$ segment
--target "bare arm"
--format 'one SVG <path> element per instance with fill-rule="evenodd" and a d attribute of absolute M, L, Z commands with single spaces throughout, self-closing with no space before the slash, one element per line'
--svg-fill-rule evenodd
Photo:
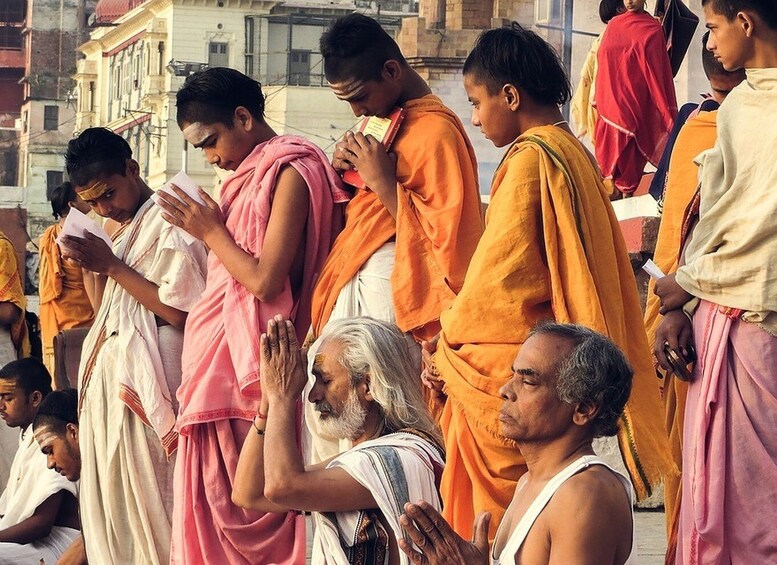
<path fill-rule="evenodd" d="M 84 238 L 72 237 L 65 237 L 65 248 L 63 254 L 85 268 L 97 274 L 99 279 L 99 275 L 106 275 L 113 279 L 141 304 L 160 318 L 178 329 L 184 329 L 187 313 L 162 303 L 159 297 L 159 289 L 156 284 L 148 280 L 114 255 L 112 251 L 104 241 L 90 233 L 86 233 Z"/>
<path fill-rule="evenodd" d="M 49 535 L 54 524 L 64 495 L 64 491 L 59 491 L 48 498 L 40 505 L 37 508 L 32 516 L 15 525 L 0 531 L 0 542 L 7 542 L 21 544 L 28 544 L 43 539 Z"/>
<path fill-rule="evenodd" d="M 20 319 L 22 312 L 20 308 L 14 304 L 9 302 L 0 302 L 0 326 L 9 328 Z"/>
<path fill-rule="evenodd" d="M 271 301 L 281 293 L 304 235 L 309 208 L 309 190 L 302 176 L 292 166 L 286 166 L 279 173 L 261 256 L 256 258 L 241 248 L 234 240 L 221 220 L 219 206 L 204 191 L 200 192 L 207 205 L 202 206 L 176 188 L 177 198 L 160 193 L 159 201 L 165 212 L 164 216 L 166 220 L 202 240 L 219 259 L 234 278 L 262 302 Z"/>

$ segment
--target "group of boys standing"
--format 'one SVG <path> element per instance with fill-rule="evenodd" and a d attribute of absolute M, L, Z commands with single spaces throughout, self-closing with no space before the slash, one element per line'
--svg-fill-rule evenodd
<path fill-rule="evenodd" d="M 569 100 L 570 86 L 558 57 L 540 37 L 517 26 L 484 32 L 464 64 L 464 87 L 473 106 L 472 122 L 497 146 L 510 146 L 495 174 L 484 226 L 481 214 L 474 154 L 461 123 L 405 61 L 395 42 L 370 18 L 356 14 L 336 20 L 321 39 L 325 73 L 333 91 L 359 115 L 387 116 L 399 105 L 407 113 L 390 153 L 372 137 L 348 133 L 337 146 L 331 165 L 321 151 L 301 137 L 276 135 L 263 119 L 263 99 L 259 84 L 232 69 L 209 69 L 189 77 L 177 96 L 178 122 L 188 142 L 204 151 L 210 163 L 235 172 L 225 181 L 219 204 L 201 190 L 201 203 L 177 188 L 154 202 L 124 139 L 104 129 L 88 129 L 68 144 L 67 169 L 78 195 L 113 226 L 113 248 L 94 236 L 64 240 L 67 257 L 97 274 L 103 295 L 83 351 L 79 377 L 80 508 L 86 557 L 94 563 L 296 563 L 305 560 L 304 518 L 293 510 L 352 511 L 343 500 L 323 508 L 300 501 L 301 487 L 269 487 L 304 474 L 296 440 L 307 427 L 310 464 L 323 463 L 349 445 L 332 447 L 338 439 L 362 445 L 405 430 L 383 425 L 338 436 L 321 423 L 344 417 L 346 404 L 331 403 L 334 375 L 353 363 L 343 351 L 331 348 L 332 334 L 347 335 L 349 320 L 366 316 L 397 325 L 409 359 L 424 358 L 427 410 L 435 414 L 443 437 L 445 465 L 429 446 L 441 441 L 428 429 L 423 444 L 404 437 L 410 451 L 422 451 L 441 498 L 442 516 L 460 536 L 471 539 L 476 512 L 491 513 L 491 541 L 528 465 L 496 420 L 519 370 L 512 364 L 542 320 L 582 325 L 608 336 L 627 356 L 634 372 L 630 399 L 622 413 L 618 433 L 624 459 L 637 493 L 644 497 L 673 468 L 664 433 L 656 418 L 659 402 L 634 279 L 624 243 L 596 162 L 575 137 L 558 108 Z M 720 55 L 724 64 L 776 67 L 773 10 L 751 0 L 732 16 L 707 0 L 708 20 L 735 26 L 744 13 L 755 50 Z M 697 242 L 696 260 L 678 270 L 677 282 L 692 288 L 698 274 L 722 271 L 702 263 L 729 241 L 714 224 L 715 242 Z M 773 311 L 765 294 L 759 304 L 729 303 L 704 283 L 695 296 L 729 306 L 724 331 L 731 331 L 733 307 L 767 318 Z M 306 385 L 316 409 L 301 423 L 296 403 L 308 373 L 297 346 L 307 339 L 315 381 Z M 377 384 L 355 369 L 348 379 L 361 387 L 358 405 L 385 404 Z M 261 504 L 234 504 L 237 476 L 245 479 L 247 468 L 252 482 L 262 485 Z M 714 529 L 715 539 L 689 517 L 685 535 L 699 546 L 726 542 L 727 529 Z M 657 290 L 667 312 L 687 302 L 668 278 Z M 323 500 L 339 494 L 332 472 L 311 479 Z M 349 193 L 336 173 L 355 168 L 368 188 Z M 436 541 L 402 525 L 421 552 Z M 394 539 L 414 563 L 427 561 L 395 534 Z M 763 69 L 764 97 L 770 94 L 771 69 Z M 263 458 L 261 467 L 247 467 L 247 452 Z M 748 244 L 766 254 L 764 238 L 751 237 Z M 754 324 L 762 352 L 773 346 Z M 763 456 L 757 463 L 773 474 L 774 460 Z M 712 186 L 723 173 L 704 166 Z M 631 551 L 618 547 L 618 561 L 625 562 Z M 738 285 L 734 272 L 726 288 Z"/>

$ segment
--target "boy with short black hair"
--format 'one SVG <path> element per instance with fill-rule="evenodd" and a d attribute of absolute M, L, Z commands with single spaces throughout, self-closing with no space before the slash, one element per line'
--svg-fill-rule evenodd
<path fill-rule="evenodd" d="M 38 563 L 44 560 L 49 563 L 55 563 L 79 533 L 77 490 L 75 485 L 50 468 L 33 435 L 33 422 L 40 405 L 51 391 L 51 376 L 41 362 L 31 357 L 6 364 L 0 371 L 0 413 L 8 426 L 22 429 L 20 441 L 14 458 L 9 482 L 0 499 L 0 564 Z"/>
<path fill-rule="evenodd" d="M 357 169 L 367 188 L 357 189 L 346 211 L 345 227 L 335 243 L 313 294 L 312 339 L 317 338 L 329 321 L 365 315 L 396 324 L 406 334 L 417 357 L 420 349 L 414 342 L 433 339 L 439 331 L 439 313 L 449 306 L 463 283 L 465 273 L 483 228 L 476 158 L 461 121 L 431 90 L 422 77 L 408 64 L 396 43 L 376 20 L 355 12 L 334 21 L 320 39 L 326 78 L 336 97 L 349 103 L 355 116 L 388 116 L 399 106 L 405 115 L 395 139 L 388 150 L 373 136 L 348 132 L 336 146 L 332 165 L 341 172 Z M 326 460 L 351 445 L 329 441 L 317 432 L 317 416 L 307 405 L 305 418 L 314 431 L 311 448 L 312 461 Z"/>
<path fill-rule="evenodd" d="M 686 359 L 693 344 L 699 359 L 687 392 L 683 438 L 682 489 L 676 559 L 678 563 L 764 563 L 773 560 L 777 546 L 777 532 L 771 525 L 777 518 L 777 441 L 771 425 L 777 412 L 777 385 L 774 368 L 777 364 L 777 276 L 772 266 L 777 264 L 777 253 L 771 236 L 777 228 L 777 200 L 774 189 L 777 184 L 777 165 L 773 154 L 777 141 L 777 4 L 771 0 L 703 0 L 708 36 L 707 47 L 727 70 L 746 69 L 746 81 L 732 90 L 718 112 L 716 146 L 700 156 L 700 214 L 678 270 L 655 283 L 664 318 L 657 331 L 654 351 L 664 370 L 673 370 L 668 355 Z M 692 323 L 683 313 L 693 313 Z"/>
<path fill-rule="evenodd" d="M 163 219 L 161 210 L 151 199 L 152 191 L 140 176 L 140 168 L 126 140 L 105 128 L 89 128 L 69 142 L 66 157 L 67 171 L 78 195 L 103 217 L 110 219 L 117 228 L 112 237 L 112 247 L 95 235 L 63 238 L 63 253 L 84 268 L 97 273 L 104 288 L 94 322 L 84 342 L 79 373 L 80 442 L 82 458 L 80 505 L 89 561 L 96 563 L 167 563 L 169 559 L 172 509 L 173 455 L 177 445 L 175 392 L 181 381 L 181 349 L 186 316 L 205 286 L 205 247 L 199 242 L 188 245 L 180 232 Z"/>
<path fill-rule="evenodd" d="M 494 176 L 485 230 L 470 264 L 462 290 L 441 317 L 442 330 L 435 356 L 428 359 L 428 371 L 444 382 L 448 399 L 440 419 L 448 455 L 441 486 L 445 517 L 459 534 L 469 539 L 475 514 L 484 510 L 492 513 L 492 534 L 526 469 L 513 444 L 501 437 L 494 415 L 503 403 L 498 390 L 510 379 L 512 362 L 535 324 L 547 319 L 584 325 L 609 336 L 630 358 L 636 373 L 632 398 L 624 416 L 626 424 L 620 432 L 624 458 L 640 495 L 645 496 L 658 481 L 667 457 L 661 421 L 648 417 L 659 410 L 654 373 L 643 329 L 635 280 L 621 232 L 593 158 L 573 135 L 559 108 L 570 98 L 569 82 L 556 52 L 536 34 L 515 24 L 510 28 L 490 30 L 481 35 L 464 65 L 464 85 L 473 108 L 472 121 L 497 147 L 510 146 Z"/>
<path fill-rule="evenodd" d="M 232 483 L 240 451 L 260 401 L 259 338 L 268 321 L 277 313 L 292 320 L 301 341 L 310 327 L 310 303 L 313 285 L 341 223 L 342 206 L 348 197 L 324 153 L 311 142 L 298 136 L 277 135 L 263 118 L 263 95 L 257 82 L 233 69 L 213 68 L 191 75 L 177 94 L 178 122 L 189 144 L 202 149 L 210 163 L 235 172 L 223 184 L 219 205 L 200 189 L 203 206 L 176 188 L 175 196 L 159 195 L 166 219 L 204 242 L 209 249 L 207 283 L 201 299 L 189 315 L 183 349 L 183 382 L 178 392 L 180 440 L 175 482 L 175 510 L 171 563 L 287 563 L 305 560 L 304 517 L 295 513 L 263 513 L 239 508 L 231 502 Z"/>

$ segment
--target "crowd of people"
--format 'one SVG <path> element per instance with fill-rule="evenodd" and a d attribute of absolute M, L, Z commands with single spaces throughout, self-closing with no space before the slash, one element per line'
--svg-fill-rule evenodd
<path fill-rule="evenodd" d="M 294 564 L 306 561 L 306 513 L 313 513 L 313 564 L 633 563 L 637 551 L 633 505 L 664 482 L 670 562 L 682 564 L 767 563 L 777 555 L 777 538 L 769 518 L 777 507 L 775 354 L 774 249 L 768 234 L 777 212 L 768 191 L 777 179 L 770 124 L 777 112 L 777 8 L 768 0 L 702 0 L 708 29 L 702 56 L 712 94 L 677 113 L 665 40 L 642 0 L 602 1 L 602 18 L 609 21 L 577 101 L 595 102 L 577 113 L 595 139 L 596 157 L 583 146 L 559 110 L 573 95 L 563 65 L 549 43 L 519 25 L 482 32 L 463 65 L 464 89 L 472 105 L 472 122 L 495 146 L 507 148 L 493 179 L 485 218 L 482 213 L 474 152 L 460 119 L 439 100 L 376 21 L 359 13 L 341 17 L 320 37 L 325 76 L 333 92 L 359 116 L 388 116 L 401 107 L 405 116 L 390 149 L 368 134 L 346 132 L 330 158 L 299 135 L 278 135 L 265 120 L 261 85 L 236 70 L 214 67 L 190 75 L 176 95 L 178 127 L 211 164 L 230 171 L 217 202 L 200 188 L 197 198 L 175 186 L 153 196 L 125 139 L 105 128 L 89 128 L 70 141 L 65 158 L 69 179 L 51 198 L 56 219 L 91 210 L 102 217 L 112 245 L 92 233 L 62 236 L 62 220 L 41 239 L 41 312 L 45 364 L 29 355 L 17 255 L 4 235 L 0 240 L 0 404 L 5 490 L 0 498 L 0 563 Z M 634 274 L 612 205 L 612 187 L 632 193 L 648 161 L 661 165 L 653 183 L 664 209 L 655 260 L 666 275 L 652 283 L 644 321 Z M 52 390 L 51 372 L 61 370 L 53 333 L 88 326 L 72 388 Z M 617 436 L 627 477 L 595 454 L 594 438 Z M 366 188 L 349 187 L 341 177 L 357 171 Z"/>

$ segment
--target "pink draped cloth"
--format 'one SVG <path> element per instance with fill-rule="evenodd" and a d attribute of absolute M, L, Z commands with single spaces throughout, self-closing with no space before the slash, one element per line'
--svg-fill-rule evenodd
<path fill-rule="evenodd" d="M 302 342 L 310 324 L 310 300 L 313 286 L 342 221 L 340 204 L 348 199 L 339 178 L 320 149 L 298 136 L 278 136 L 254 149 L 222 187 L 221 207 L 226 227 L 239 246 L 257 258 L 261 254 L 277 178 L 282 167 L 290 165 L 302 176 L 311 191 L 306 232 L 303 283 L 294 295 L 288 280 L 279 296 L 270 302 L 263 303 L 231 276 L 215 254 L 209 254 L 206 290 L 188 316 L 184 338 L 182 383 L 177 395 L 180 404 L 178 421 L 179 447 L 176 469 L 171 563 L 194 565 L 202 563 L 303 563 L 305 554 L 304 521 L 294 514 L 267 514 L 239 509 L 231 503 L 232 484 L 240 450 L 260 400 L 259 369 L 259 338 L 269 319 L 278 313 L 294 321 L 298 337 Z"/>
<path fill-rule="evenodd" d="M 689 387 L 685 414 L 682 499 L 678 537 L 677 562 L 686 565 L 739 564 L 748 565 L 774 562 L 777 557 L 777 412 L 777 339 L 756 325 L 738 319 L 737 313 L 703 300 L 694 315 L 695 342 L 699 357 L 694 380 Z"/>

